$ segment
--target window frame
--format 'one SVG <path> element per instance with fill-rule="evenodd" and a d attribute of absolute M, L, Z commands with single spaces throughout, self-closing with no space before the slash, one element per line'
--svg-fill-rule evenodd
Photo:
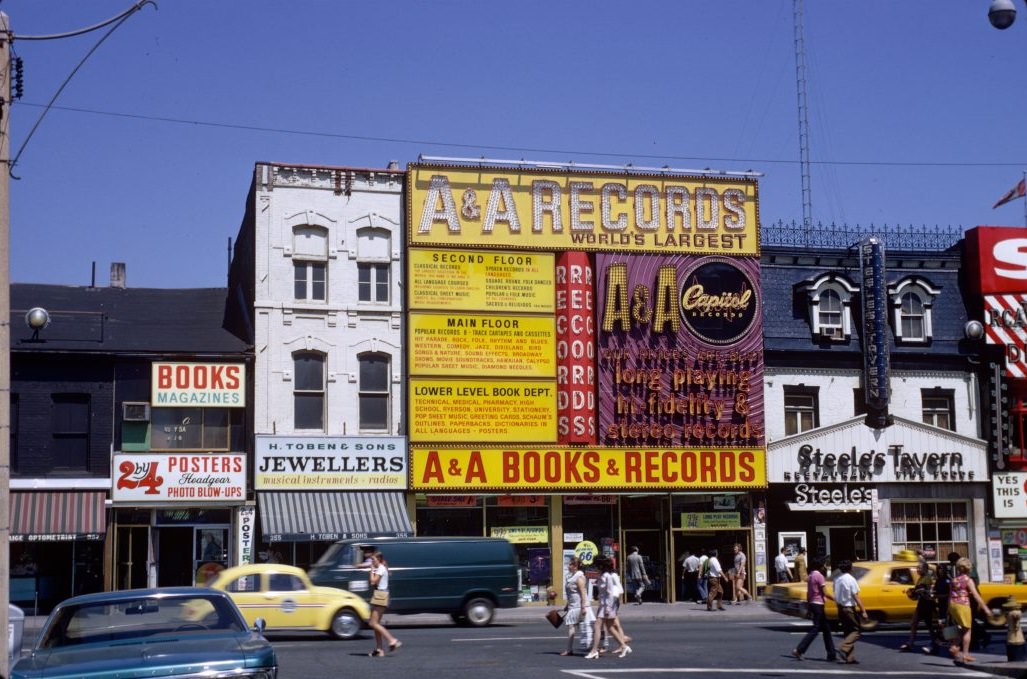
<path fill-rule="evenodd" d="M 391 301 L 391 265 L 387 263 L 366 261 L 357 263 L 358 277 L 357 286 L 358 290 L 358 303 L 365 304 L 389 305 Z M 363 280 L 367 271 L 367 281 Z M 384 281 L 380 280 L 384 273 Z M 384 299 L 380 298 L 384 292 Z M 367 294 L 365 299 L 365 288 Z"/>
<path fill-rule="evenodd" d="M 150 431 L 150 450 L 157 452 L 209 451 L 227 452 L 232 450 L 232 418 L 228 408 L 205 408 L 200 406 L 182 408 L 172 407 L 151 407 L 149 425 Z M 157 432 L 157 427 L 195 427 L 199 434 L 198 445 L 166 446 L 160 444 L 165 438 Z M 160 422 L 162 415 L 174 413 L 190 415 L 195 412 L 199 413 L 200 420 L 198 424 L 188 423 L 181 424 L 177 423 L 173 424 Z M 224 423 L 207 423 L 208 415 L 224 418 Z M 213 438 L 219 429 L 223 429 L 223 442 Z"/>
<path fill-rule="evenodd" d="M 802 385 L 784 385 L 783 390 L 784 422 L 785 436 L 792 436 L 816 429 L 820 427 L 819 408 L 819 388 Z M 803 427 L 803 414 L 810 414 L 810 426 Z M 805 407 L 794 402 L 795 399 L 809 399 L 809 405 Z"/>
<path fill-rule="evenodd" d="M 941 289 L 920 276 L 909 276 L 898 281 L 888 287 L 889 303 L 891 310 L 892 329 L 896 342 L 907 344 L 927 344 L 933 339 L 933 306 L 936 299 L 941 293 Z M 906 320 L 918 318 L 914 312 L 904 310 L 905 299 L 917 298 L 921 306 L 919 319 L 920 333 L 915 334 L 906 330 Z"/>
<path fill-rule="evenodd" d="M 313 351 L 299 351 L 292 354 L 293 366 L 293 429 L 297 431 L 317 431 L 324 432 L 327 418 L 326 410 L 327 402 L 327 357 L 323 352 Z M 320 426 L 301 426 L 300 403 L 320 397 Z M 316 386 L 312 384 L 309 388 L 305 385 L 301 388 L 301 378 L 308 374 L 300 369 L 300 360 L 310 360 L 315 358 L 320 364 L 320 384 Z"/>
<path fill-rule="evenodd" d="M 293 259 L 293 296 L 295 301 L 314 303 L 326 303 L 328 299 L 328 267 L 326 261 L 307 259 Z M 315 293 L 320 283 L 321 289 L 321 296 L 317 297 Z M 319 282 L 315 276 L 318 271 L 323 275 Z M 303 296 L 299 294 L 301 284 L 303 288 Z"/>
<path fill-rule="evenodd" d="M 58 392 L 50 394 L 51 400 L 51 415 L 50 419 L 51 431 L 51 460 L 53 469 L 64 472 L 71 471 L 88 471 L 89 466 L 92 407 L 92 394 L 80 392 Z M 60 405 L 75 405 L 84 406 L 84 429 L 65 429 L 58 412 Z M 79 441 L 83 449 L 76 455 L 81 455 L 81 460 L 76 464 L 71 464 L 70 456 L 64 446 L 59 444 L 58 441 Z"/>
<path fill-rule="evenodd" d="M 391 375 L 392 357 L 388 354 L 380 352 L 366 352 L 357 356 L 359 366 L 358 371 L 358 427 L 361 432 L 385 432 L 390 431 L 392 419 L 391 406 Z M 380 388 L 374 388 L 366 383 L 365 378 L 371 378 L 365 372 L 365 366 L 371 366 L 374 363 L 380 363 L 383 375 L 372 376 L 384 380 L 384 386 Z M 371 403 L 380 407 L 384 404 L 384 419 L 372 419 L 372 415 L 369 411 Z"/>
<path fill-rule="evenodd" d="M 934 388 L 921 388 L 921 416 L 923 423 L 950 431 L 956 431 L 955 412 L 955 391 L 951 389 Z M 928 407 L 928 399 L 943 401 L 945 405 L 941 407 Z M 942 416 L 946 417 L 950 426 L 939 425 L 937 419 Z"/>

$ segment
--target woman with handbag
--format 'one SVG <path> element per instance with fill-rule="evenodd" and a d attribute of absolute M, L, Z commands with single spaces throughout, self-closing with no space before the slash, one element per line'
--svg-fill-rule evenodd
<path fill-rule="evenodd" d="M 970 575 L 972 568 L 972 562 L 964 556 L 956 562 L 956 574 L 952 579 L 949 600 L 949 617 L 951 624 L 959 628 L 960 636 L 952 639 L 949 649 L 956 663 L 970 663 L 976 659 L 968 654 L 971 640 L 972 616 L 970 605 L 971 598 L 976 601 L 981 610 L 987 610 L 987 606 L 977 589 Z M 957 645 L 956 641 L 961 641 L 961 648 Z"/>
<path fill-rule="evenodd" d="M 566 601 L 564 623 L 567 628 L 567 648 L 559 655 L 564 656 L 573 655 L 573 643 L 577 631 L 581 632 L 581 647 L 586 648 L 592 647 L 592 629 L 596 618 L 589 603 L 587 579 L 581 568 L 581 561 L 576 557 L 572 557 L 567 564 L 569 575 L 565 583 Z"/>
<path fill-rule="evenodd" d="M 372 588 L 371 607 L 371 612 L 368 624 L 374 632 L 376 645 L 374 650 L 367 655 L 374 657 L 381 657 L 385 655 L 383 642 L 388 641 L 389 650 L 394 651 L 400 649 L 402 643 L 390 634 L 381 621 L 383 615 L 388 606 L 389 596 L 389 574 L 383 553 L 379 551 L 371 554 L 370 573 L 370 584 Z"/>

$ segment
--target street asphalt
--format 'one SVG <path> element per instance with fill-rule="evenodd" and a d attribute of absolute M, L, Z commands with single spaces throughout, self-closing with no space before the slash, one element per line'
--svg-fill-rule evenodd
<path fill-rule="evenodd" d="M 707 611 L 704 605 L 681 602 L 669 604 L 648 602 L 641 605 L 627 603 L 620 608 L 621 617 L 626 621 L 659 621 L 713 618 L 724 616 L 731 619 L 743 619 L 751 621 L 765 620 L 771 622 L 783 619 L 783 615 L 770 611 L 760 600 L 737 605 L 725 604 L 725 611 Z M 989 646 L 991 653 L 974 651 L 976 662 L 967 668 L 998 675 L 1027 679 L 1027 662 L 1009 662 L 1005 655 L 994 654 L 994 650 L 1003 648 L 1002 643 L 994 643 Z M 503 624 L 531 624 L 542 621 L 544 615 L 552 607 L 531 602 L 514 609 L 500 609 L 496 611 L 495 622 Z M 400 617 L 404 626 L 434 625 L 451 623 L 449 616 L 436 613 Z M 46 620 L 45 616 L 26 616 L 23 640 L 23 651 L 31 646 Z M 1003 633 L 996 631 L 991 635 L 997 641 Z"/>

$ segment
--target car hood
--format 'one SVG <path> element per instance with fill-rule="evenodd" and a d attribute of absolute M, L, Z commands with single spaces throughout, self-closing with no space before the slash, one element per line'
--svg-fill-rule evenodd
<path fill-rule="evenodd" d="M 235 635 L 196 635 L 166 636 L 137 640 L 119 641 L 37 650 L 17 663 L 12 672 L 11 678 L 55 679 L 67 677 L 118 679 L 131 679 L 165 677 L 209 671 L 225 671 L 234 669 L 275 666 L 274 651 L 266 640 L 256 634 L 247 636 Z"/>

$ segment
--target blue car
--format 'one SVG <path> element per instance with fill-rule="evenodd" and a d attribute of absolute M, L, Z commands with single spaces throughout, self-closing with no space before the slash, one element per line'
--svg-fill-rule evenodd
<path fill-rule="evenodd" d="M 169 587 L 88 594 L 67 599 L 57 606 L 47 619 L 34 648 L 13 666 L 11 679 L 94 679 L 116 677 L 120 679 L 192 677 L 246 679 L 277 679 L 277 660 L 273 648 L 262 635 L 264 621 L 260 620 L 250 630 L 237 607 L 224 592 L 208 588 Z"/>

